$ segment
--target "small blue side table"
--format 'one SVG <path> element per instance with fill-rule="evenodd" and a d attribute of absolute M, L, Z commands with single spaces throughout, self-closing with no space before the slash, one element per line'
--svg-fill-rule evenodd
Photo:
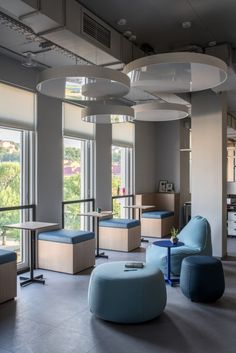
<path fill-rule="evenodd" d="M 177 244 L 173 244 L 170 240 L 165 240 L 161 241 L 157 241 L 153 242 L 153 246 L 154 245 L 167 248 L 167 275 L 168 276 L 164 275 L 165 279 L 166 282 L 172 286 L 175 284 L 173 283 L 179 283 L 179 277 L 177 278 L 171 278 L 171 248 L 173 248 L 180 247 L 184 245 L 184 243 L 179 241 L 178 242 Z"/>

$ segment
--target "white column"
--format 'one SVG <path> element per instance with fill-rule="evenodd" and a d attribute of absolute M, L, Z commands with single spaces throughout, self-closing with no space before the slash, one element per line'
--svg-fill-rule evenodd
<path fill-rule="evenodd" d="M 192 95 L 192 189 L 192 216 L 199 215 L 206 217 L 210 223 L 212 236 L 213 255 L 221 257 L 226 254 L 226 157 L 226 126 L 227 122 L 226 105 L 226 99 L 225 94 L 217 95 L 211 91 L 204 91 Z"/>

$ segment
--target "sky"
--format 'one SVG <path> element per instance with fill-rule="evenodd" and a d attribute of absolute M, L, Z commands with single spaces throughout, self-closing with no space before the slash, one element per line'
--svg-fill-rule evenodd
<path fill-rule="evenodd" d="M 8 129 L 0 128 L 0 140 L 3 141 L 12 141 L 18 143 L 20 143 L 20 138 L 21 132 L 19 131 L 12 130 Z"/>

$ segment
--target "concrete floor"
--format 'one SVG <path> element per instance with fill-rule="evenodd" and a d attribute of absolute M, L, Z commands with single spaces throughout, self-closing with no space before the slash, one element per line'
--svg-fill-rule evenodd
<path fill-rule="evenodd" d="M 43 272 L 46 278 L 46 286 L 34 284 L 24 288 L 18 287 L 18 299 L 0 305 L 0 353 L 104 353 L 202 353 L 235 353 L 236 338 L 236 238 L 229 240 L 229 256 L 224 262 L 224 267 L 226 283 L 226 290 L 222 299 L 211 305 L 193 303 L 183 296 L 179 287 L 172 288 L 167 285 L 168 299 L 166 309 L 160 317 L 150 322 L 137 325 L 119 325 L 101 321 L 90 314 L 87 304 L 87 293 L 90 270 L 74 276 L 46 271 L 35 271 L 39 273 Z M 124 260 L 136 260 L 145 261 L 145 248 L 129 254 L 114 252 L 109 252 L 109 261 Z M 108 260 L 98 259 L 97 264 Z"/>

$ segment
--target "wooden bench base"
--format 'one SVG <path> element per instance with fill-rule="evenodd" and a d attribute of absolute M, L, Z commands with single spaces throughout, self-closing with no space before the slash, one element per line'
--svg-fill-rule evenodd
<path fill-rule="evenodd" d="M 171 227 L 175 225 L 175 218 L 176 217 L 173 216 L 169 217 L 160 219 L 150 218 L 142 218 L 141 221 L 141 232 L 142 236 L 147 237 L 164 237 L 170 234 L 170 231 Z"/>
<path fill-rule="evenodd" d="M 16 261 L 13 261 L 0 265 L 0 303 L 13 299 L 17 296 L 17 278 Z"/>
<path fill-rule="evenodd" d="M 91 267 L 95 265 L 95 239 L 91 239 L 89 240 L 74 244 L 59 243 L 50 241 L 38 240 L 38 268 L 73 274 Z"/>
<path fill-rule="evenodd" d="M 99 240 L 100 248 L 109 250 L 122 251 L 128 252 L 140 247 L 141 243 L 141 229 L 140 225 L 135 227 L 129 228 L 119 228 L 103 227 L 99 227 Z"/>

